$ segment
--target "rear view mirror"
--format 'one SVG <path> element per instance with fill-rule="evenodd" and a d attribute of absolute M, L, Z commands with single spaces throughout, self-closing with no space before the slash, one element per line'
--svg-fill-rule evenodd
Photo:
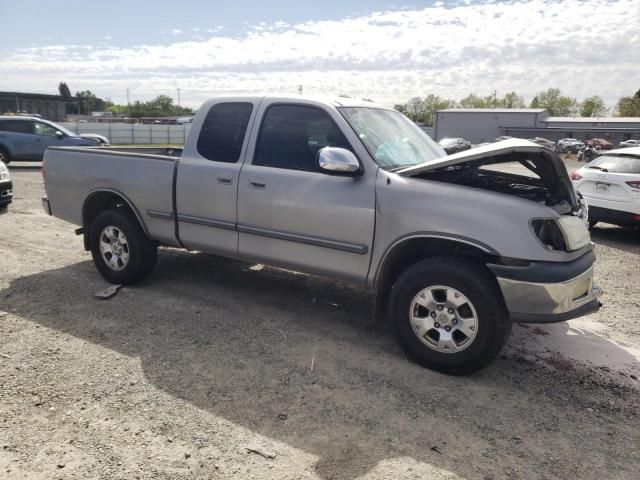
<path fill-rule="evenodd" d="M 327 174 L 351 176 L 357 176 L 362 173 L 359 162 L 355 156 L 351 151 L 342 148 L 334 147 L 324 147 L 318 151 L 318 166 L 320 170 Z"/>
<path fill-rule="evenodd" d="M 55 135 L 58 139 L 62 139 L 64 136 L 64 135 L 61 131 L 57 131 L 56 130 Z"/>

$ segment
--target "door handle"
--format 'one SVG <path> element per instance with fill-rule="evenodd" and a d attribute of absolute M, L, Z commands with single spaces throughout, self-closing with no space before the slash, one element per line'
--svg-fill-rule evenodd
<path fill-rule="evenodd" d="M 250 183 L 251 186 L 255 188 L 262 189 L 264 189 L 266 185 L 264 181 L 260 180 L 251 180 Z"/>
<path fill-rule="evenodd" d="M 233 181 L 231 176 L 222 176 L 222 175 L 217 177 L 217 182 L 221 184 L 227 185 L 231 185 Z"/>

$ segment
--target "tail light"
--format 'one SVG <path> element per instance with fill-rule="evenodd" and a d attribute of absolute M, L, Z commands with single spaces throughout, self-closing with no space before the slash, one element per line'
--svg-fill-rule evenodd
<path fill-rule="evenodd" d="M 582 179 L 582 176 L 576 171 L 574 171 L 569 174 L 571 180 L 576 181 Z"/>
<path fill-rule="evenodd" d="M 630 181 L 626 182 L 627 184 L 633 188 L 638 189 L 640 189 L 640 180 L 635 180 L 637 181 Z"/>

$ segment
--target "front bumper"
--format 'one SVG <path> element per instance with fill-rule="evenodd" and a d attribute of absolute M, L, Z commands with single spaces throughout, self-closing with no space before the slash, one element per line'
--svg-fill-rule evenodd
<path fill-rule="evenodd" d="M 526 266 L 487 265 L 496 275 L 498 283 L 502 291 L 506 306 L 513 321 L 519 323 L 551 323 L 564 321 L 598 311 L 601 305 L 598 299 L 602 291 L 593 281 L 593 265 L 595 258 L 594 252 L 589 252 L 573 262 L 532 262 Z"/>
<path fill-rule="evenodd" d="M 640 225 L 640 214 L 621 210 L 599 207 L 589 205 L 589 221 L 600 221 L 616 225 L 629 226 Z"/>
<path fill-rule="evenodd" d="M 0 183 L 0 206 L 4 206 L 11 203 L 13 198 L 12 185 L 12 181 L 5 181 Z"/>

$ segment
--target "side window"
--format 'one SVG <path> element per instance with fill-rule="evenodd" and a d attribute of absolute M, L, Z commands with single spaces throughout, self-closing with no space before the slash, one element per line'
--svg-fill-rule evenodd
<path fill-rule="evenodd" d="M 263 119 L 259 135 L 253 164 L 258 165 L 299 170 L 312 171 L 317 170 L 316 158 L 318 150 L 326 146 L 340 147 L 352 150 L 346 138 L 328 114 L 320 109 L 312 107 L 292 105 L 277 105 L 269 107 Z"/>
<path fill-rule="evenodd" d="M 197 150 L 200 155 L 209 160 L 228 163 L 236 163 L 240 157 L 242 146 L 253 107 L 251 103 L 222 103 L 213 106 L 209 111 L 203 123 L 197 142 Z"/>
<path fill-rule="evenodd" d="M 0 130 L 11 132 L 18 133 L 33 134 L 33 122 L 26 120 L 7 120 L 2 122 L 1 123 Z"/>
<path fill-rule="evenodd" d="M 35 134 L 39 135 L 54 136 L 58 130 L 54 127 L 50 125 L 43 123 L 39 122 L 35 122 L 34 125 L 35 129 L 34 127 Z"/>

